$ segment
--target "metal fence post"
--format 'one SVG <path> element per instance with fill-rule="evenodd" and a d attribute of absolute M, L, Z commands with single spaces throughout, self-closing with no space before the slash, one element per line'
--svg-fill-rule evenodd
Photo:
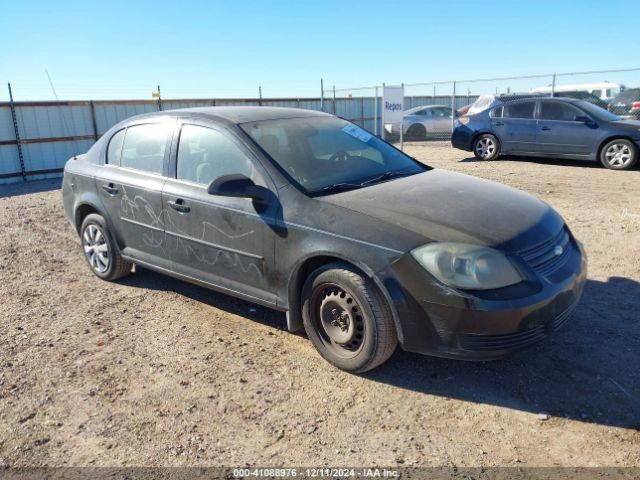
<path fill-rule="evenodd" d="M 323 80 L 321 77 L 320 84 L 321 93 L 320 100 L 320 109 L 323 113 L 324 111 L 324 95 Z"/>
<path fill-rule="evenodd" d="M 259 106 L 262 106 L 262 89 L 260 85 L 259 88 Z"/>
<path fill-rule="evenodd" d="M 162 105 L 160 89 L 160 85 L 157 86 L 158 99 L 157 101 L 158 111 L 162 111 Z"/>
<path fill-rule="evenodd" d="M 453 89 L 451 103 L 452 115 L 451 126 L 451 130 L 452 134 L 455 126 L 455 115 L 456 107 L 455 109 L 456 97 L 456 81 L 453 81 Z"/>
<path fill-rule="evenodd" d="M 13 122 L 14 130 L 20 165 L 22 178 L 26 183 L 27 177 L 25 168 L 23 152 L 22 147 L 17 120 L 14 102 L 10 83 L 8 83 L 8 87 L 10 103 L 10 108 Z"/>
<path fill-rule="evenodd" d="M 94 138 L 96 141 L 100 138 L 99 137 L 96 118 L 95 107 L 93 100 L 89 101 L 90 107 L 91 115 Z"/>
<path fill-rule="evenodd" d="M 333 115 L 336 115 L 336 92 L 335 85 L 333 85 Z"/>
<path fill-rule="evenodd" d="M 374 108 L 374 133 L 377 137 L 378 135 L 378 88 L 376 85 L 375 89 Z"/>
<path fill-rule="evenodd" d="M 382 86 L 382 101 L 381 105 L 382 109 L 381 116 L 381 134 L 382 140 L 386 140 L 386 131 L 384 123 L 384 95 L 385 83 L 383 83 Z"/>

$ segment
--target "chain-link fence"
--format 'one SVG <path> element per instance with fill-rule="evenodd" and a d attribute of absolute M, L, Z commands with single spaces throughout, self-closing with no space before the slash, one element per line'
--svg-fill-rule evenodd
<path fill-rule="evenodd" d="M 365 102 L 375 103 L 377 110 L 374 121 L 375 129 L 363 124 L 365 128 L 394 142 L 407 141 L 449 140 L 458 118 L 479 113 L 495 106 L 517 100 L 542 97 L 566 97 L 586 101 L 625 119 L 640 119 L 640 68 L 624 69 L 498 77 L 483 79 L 470 79 L 404 84 L 404 119 L 402 125 L 381 125 L 380 110 L 382 104 L 383 86 L 346 89 L 335 89 L 336 103 L 357 98 Z M 528 113 L 533 118 L 545 113 L 537 111 L 533 102 Z M 323 94 L 333 100 L 333 89 L 323 90 Z M 353 115 L 346 115 L 346 119 L 354 121 Z"/>
<path fill-rule="evenodd" d="M 467 117 L 517 99 L 544 97 L 569 97 L 586 101 L 623 118 L 640 120 L 640 68 L 502 77 L 404 84 L 404 119 L 401 125 L 382 124 L 383 85 L 349 88 L 321 85 L 320 96 L 301 98 L 262 98 L 262 88 L 257 98 L 122 100 L 95 101 L 84 100 L 45 102 L 41 101 L 18 101 L 0 102 L 0 183 L 58 176 L 65 162 L 70 156 L 85 152 L 103 133 L 116 123 L 130 116 L 152 111 L 195 106 L 243 105 L 280 106 L 320 110 L 340 116 L 389 141 L 395 142 L 416 141 L 449 140 L 454 129 Z M 519 113 L 534 119 L 543 118 L 545 112 L 535 106 L 537 102 L 529 102 Z"/>

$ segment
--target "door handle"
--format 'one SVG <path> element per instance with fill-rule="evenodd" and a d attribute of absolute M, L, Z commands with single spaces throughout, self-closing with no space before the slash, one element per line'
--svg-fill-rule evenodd
<path fill-rule="evenodd" d="M 112 196 L 114 196 L 118 194 L 118 190 L 114 185 L 113 183 L 107 183 L 109 184 L 104 184 L 102 185 L 102 189 L 108 194 Z"/>
<path fill-rule="evenodd" d="M 551 128 L 547 126 L 543 126 L 542 125 L 541 130 L 546 131 L 550 131 L 551 129 Z"/>
<path fill-rule="evenodd" d="M 184 204 L 184 200 L 179 198 L 174 201 L 168 201 L 169 206 L 180 213 L 187 213 L 190 211 L 190 207 Z"/>
<path fill-rule="evenodd" d="M 504 123 L 500 121 L 498 121 L 493 124 L 496 126 L 504 126 Z"/>

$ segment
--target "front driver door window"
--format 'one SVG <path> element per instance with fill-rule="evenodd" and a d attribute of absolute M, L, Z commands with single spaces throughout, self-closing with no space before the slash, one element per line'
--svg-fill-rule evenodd
<path fill-rule="evenodd" d="M 168 179 L 163 192 L 163 200 L 167 214 L 166 233 L 175 271 L 220 287 L 238 292 L 252 298 L 272 302 L 276 299 L 267 276 L 273 264 L 274 244 L 274 205 L 268 205 L 265 210 L 250 199 L 214 196 L 207 193 L 207 188 L 211 181 L 223 175 L 242 174 L 250 178 L 257 184 L 273 190 L 267 181 L 262 168 L 249 150 L 227 130 L 213 126 L 186 124 L 182 125 L 175 150 L 175 178 Z"/>

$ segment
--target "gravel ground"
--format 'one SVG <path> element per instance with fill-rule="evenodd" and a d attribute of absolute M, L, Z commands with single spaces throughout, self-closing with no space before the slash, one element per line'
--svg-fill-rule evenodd
<path fill-rule="evenodd" d="M 86 266 L 76 236 L 63 216 L 58 183 L 49 181 L 0 189 L 0 465 L 148 466 L 169 465 L 236 466 L 326 465 L 523 466 L 639 466 L 640 458 L 640 171 L 616 172 L 581 163 L 508 158 L 492 162 L 478 162 L 444 144 L 407 145 L 407 151 L 428 164 L 506 183 L 543 198 L 561 213 L 589 253 L 589 278 L 583 300 L 562 332 L 549 341 L 499 361 L 473 364 L 397 352 L 383 367 L 360 377 L 334 369 L 317 355 L 305 336 L 286 332 L 284 315 L 141 269 L 115 285 L 97 279 Z"/>

